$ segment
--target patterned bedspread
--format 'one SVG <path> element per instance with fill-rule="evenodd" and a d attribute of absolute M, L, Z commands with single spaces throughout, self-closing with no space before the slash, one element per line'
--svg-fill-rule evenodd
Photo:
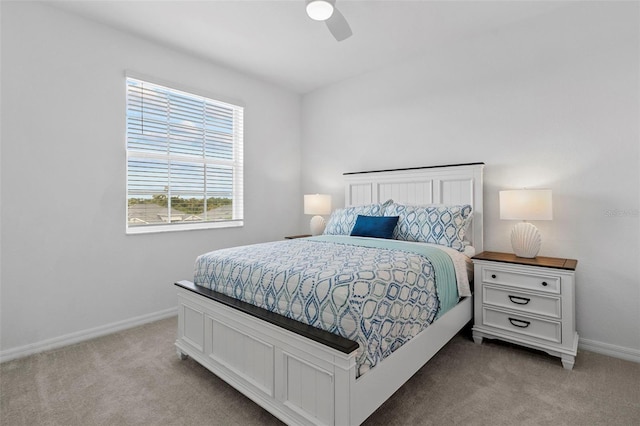
<path fill-rule="evenodd" d="M 357 362 L 359 374 L 363 374 L 434 321 L 442 304 L 451 305 L 451 301 L 441 303 L 442 294 L 454 292 L 457 303 L 456 279 L 451 258 L 437 248 L 416 246 L 399 241 L 346 237 L 321 236 L 312 238 L 288 240 L 220 250 L 201 255 L 196 259 L 194 283 L 307 324 L 348 338 L 358 343 Z M 438 275 L 438 288 L 435 280 Z"/>

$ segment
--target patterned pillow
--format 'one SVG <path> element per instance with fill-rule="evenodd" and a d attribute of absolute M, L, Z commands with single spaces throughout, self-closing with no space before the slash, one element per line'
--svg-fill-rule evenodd
<path fill-rule="evenodd" d="M 389 200 L 382 204 L 373 204 L 361 206 L 355 206 L 342 209 L 337 209 L 333 211 L 328 221 L 324 231 L 324 235 L 350 235 L 354 225 L 355 225 L 358 215 L 371 216 L 382 216 L 385 207 L 392 204 L 393 200 Z"/>
<path fill-rule="evenodd" d="M 447 246 L 463 252 L 467 244 L 464 240 L 465 232 L 470 222 L 472 210 L 471 205 L 449 205 L 415 206 L 405 205 L 393 203 L 386 208 L 384 212 L 385 216 L 399 216 L 399 220 L 394 233 L 394 239 L 409 241 L 425 242 Z"/>

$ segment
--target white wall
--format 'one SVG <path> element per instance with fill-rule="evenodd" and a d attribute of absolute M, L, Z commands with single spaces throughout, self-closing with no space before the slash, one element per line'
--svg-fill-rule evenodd
<path fill-rule="evenodd" d="M 34 3 L 2 2 L 2 129 L 1 186 L 2 197 L 0 354 L 7 358 L 47 344 L 63 343 L 92 331 L 98 332 L 130 320 L 171 312 L 177 306 L 173 281 L 192 277 L 193 261 L 198 254 L 221 247 L 279 239 L 286 235 L 299 232 L 298 218 L 302 215 L 300 177 L 300 96 L 61 11 Z M 245 107 L 245 226 L 241 228 L 125 236 L 125 70 L 135 71 L 202 92 L 242 102 Z"/>
<path fill-rule="evenodd" d="M 343 201 L 342 172 L 485 161 L 485 250 L 510 251 L 509 232 L 514 223 L 499 220 L 498 191 L 507 188 L 536 187 L 553 189 L 554 221 L 536 223 L 543 235 L 542 255 L 579 259 L 577 274 L 577 325 L 583 347 L 640 359 L 639 206 L 640 191 L 639 160 L 639 3 L 577 2 L 549 14 L 451 44 L 428 54 L 306 95 L 303 100 L 303 191 L 332 193 L 336 205 Z"/>

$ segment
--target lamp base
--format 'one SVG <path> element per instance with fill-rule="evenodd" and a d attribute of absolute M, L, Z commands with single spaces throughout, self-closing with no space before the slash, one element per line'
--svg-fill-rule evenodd
<path fill-rule="evenodd" d="M 312 236 L 314 236 L 321 235 L 324 231 L 326 223 L 324 218 L 322 216 L 316 215 L 317 216 L 313 216 L 310 222 L 310 228 Z"/>
<path fill-rule="evenodd" d="M 539 251 L 541 246 L 541 236 L 539 231 L 533 224 L 526 222 L 521 222 L 514 226 L 511 233 L 511 240 L 512 248 L 516 256 L 526 258 L 535 258 Z"/>

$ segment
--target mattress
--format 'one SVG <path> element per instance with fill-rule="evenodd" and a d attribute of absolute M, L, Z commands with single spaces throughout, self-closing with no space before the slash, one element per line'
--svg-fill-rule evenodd
<path fill-rule="evenodd" d="M 199 256 L 195 261 L 194 283 L 295 320 L 356 341 L 359 345 L 356 358 L 359 375 L 363 374 L 416 335 L 458 302 L 460 294 L 459 288 L 466 279 L 464 261 L 454 262 L 455 256 L 464 256 L 458 252 L 452 253 L 438 246 L 368 238 L 323 235 L 317 237 L 273 242 L 213 251 Z"/>

